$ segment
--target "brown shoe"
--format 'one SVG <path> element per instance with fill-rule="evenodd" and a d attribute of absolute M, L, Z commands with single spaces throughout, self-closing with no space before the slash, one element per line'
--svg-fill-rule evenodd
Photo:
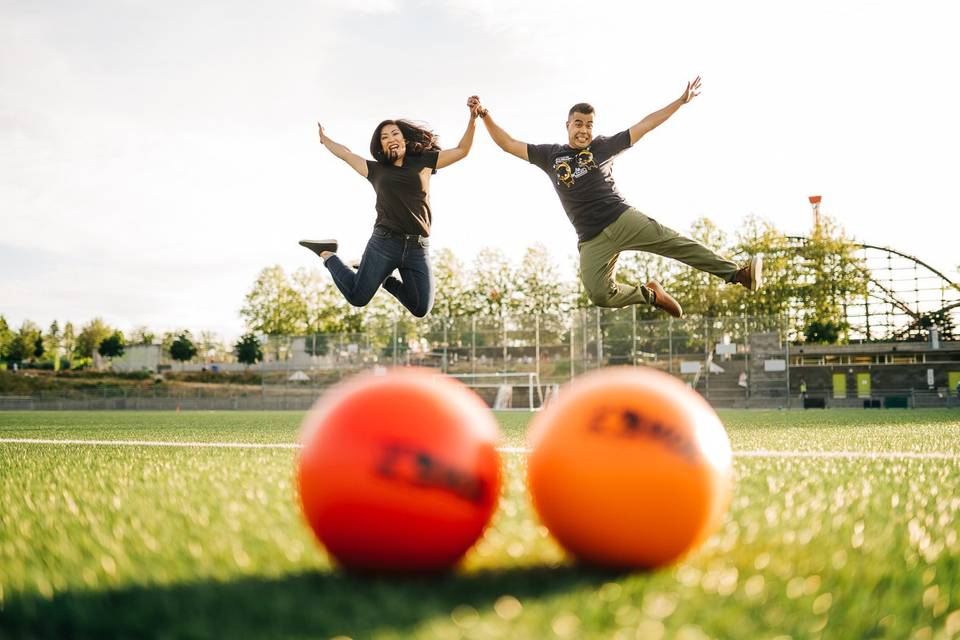
<path fill-rule="evenodd" d="M 680 318 L 684 315 L 681 305 L 671 295 L 667 293 L 659 283 L 655 281 L 650 281 L 645 286 L 654 293 L 654 298 L 652 304 L 653 306 L 666 312 L 670 315 L 676 318 Z"/>
<path fill-rule="evenodd" d="M 751 258 L 749 262 L 738 270 L 735 275 L 733 282 L 739 284 L 752 291 L 758 291 L 763 285 L 763 261 L 761 255 L 756 255 Z"/>

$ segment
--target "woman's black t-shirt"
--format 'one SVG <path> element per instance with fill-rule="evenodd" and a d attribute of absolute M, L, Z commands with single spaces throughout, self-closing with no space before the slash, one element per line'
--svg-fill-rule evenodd
<path fill-rule="evenodd" d="M 368 173 L 367 178 L 371 183 L 377 195 L 376 205 L 377 217 L 375 226 L 381 226 L 399 233 L 429 236 L 432 217 L 429 201 L 429 194 L 424 190 L 420 175 L 421 169 L 430 168 L 435 174 L 439 152 L 431 151 L 405 156 L 402 166 L 367 160 Z"/>

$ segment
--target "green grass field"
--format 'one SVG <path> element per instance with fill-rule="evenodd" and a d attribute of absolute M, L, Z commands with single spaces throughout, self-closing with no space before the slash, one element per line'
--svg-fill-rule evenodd
<path fill-rule="evenodd" d="M 960 638 L 960 411 L 910 410 L 722 412 L 735 452 L 753 452 L 735 458 L 736 490 L 725 524 L 706 544 L 675 566 L 655 572 L 613 572 L 578 566 L 565 556 L 535 519 L 524 488 L 524 455 L 505 454 L 504 496 L 490 527 L 456 572 L 440 576 L 409 578 L 359 577 L 333 569 L 300 517 L 292 483 L 296 450 L 19 443 L 0 442 L 0 638 L 212 637 L 217 638 L 696 638 Z M 295 443 L 300 413 L 0 413 L 0 438 L 271 443 Z M 499 414 L 505 445 L 522 446 L 528 413 Z M 869 456 L 866 452 L 911 453 L 916 455 Z M 829 455 L 837 451 L 865 453 L 857 456 Z"/>

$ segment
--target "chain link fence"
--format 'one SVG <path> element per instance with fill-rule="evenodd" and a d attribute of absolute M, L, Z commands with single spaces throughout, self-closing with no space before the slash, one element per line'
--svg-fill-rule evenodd
<path fill-rule="evenodd" d="M 264 361 L 253 367 L 260 375 L 260 386 L 201 384 L 189 389 L 99 389 L 89 392 L 52 392 L 24 398 L 0 397 L 0 408 L 121 409 L 306 409 L 329 386 L 360 371 L 397 366 L 423 366 L 460 379 L 477 391 L 493 408 L 536 409 L 564 383 L 592 369 L 618 365 L 655 367 L 682 379 L 717 407 L 794 408 L 798 407 L 955 406 L 960 396 L 953 388 L 954 379 L 960 381 L 960 344 L 890 343 L 822 346 L 790 344 L 785 318 L 739 316 L 651 320 L 641 317 L 636 306 L 622 309 L 585 308 L 555 315 L 517 314 L 495 318 L 476 316 L 449 318 L 433 316 L 417 323 L 406 318 L 386 322 L 378 331 L 263 338 Z"/>

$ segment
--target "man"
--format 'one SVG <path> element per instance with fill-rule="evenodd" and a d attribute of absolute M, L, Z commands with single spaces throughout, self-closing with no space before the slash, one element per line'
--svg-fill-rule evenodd
<path fill-rule="evenodd" d="M 644 251 L 669 257 L 755 291 L 762 285 L 762 259 L 756 255 L 742 268 L 697 242 L 661 225 L 628 204 L 617 189 L 612 176 L 612 165 L 615 157 L 665 121 L 682 106 L 699 95 L 700 81 L 698 77 L 689 83 L 680 97 L 663 108 L 650 114 L 628 129 L 610 137 L 593 137 L 594 108 L 586 103 L 578 103 L 569 110 L 567 123 L 568 143 L 535 145 L 517 141 L 504 131 L 477 99 L 473 104 L 495 143 L 503 150 L 535 165 L 548 174 L 566 212 L 578 235 L 581 279 L 591 300 L 600 307 L 622 307 L 646 302 L 678 318 L 683 314 L 680 304 L 656 281 L 633 285 L 619 283 L 613 278 L 619 253 L 626 250 Z"/>

